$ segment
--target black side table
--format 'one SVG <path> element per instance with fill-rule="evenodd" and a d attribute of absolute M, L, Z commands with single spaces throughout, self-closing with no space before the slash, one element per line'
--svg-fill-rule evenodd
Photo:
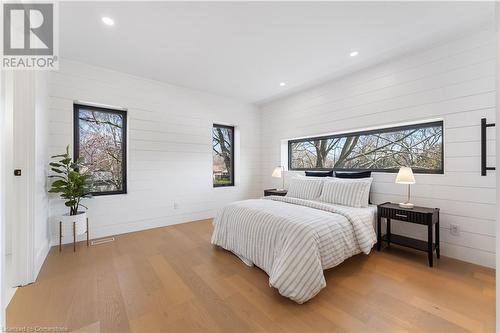
<path fill-rule="evenodd" d="M 428 252 L 428 258 L 429 266 L 433 267 L 433 252 L 436 251 L 437 258 L 440 258 L 439 219 L 439 208 L 415 207 L 411 209 L 401 207 L 397 204 L 391 203 L 378 204 L 377 223 L 377 250 L 381 251 L 381 243 L 386 242 L 388 246 L 392 243 L 422 251 Z M 427 226 L 428 240 L 424 241 L 391 233 L 391 219 Z M 386 218 L 387 226 L 386 234 L 382 236 L 381 223 L 382 218 Z M 435 226 L 435 242 L 433 242 L 433 226 Z"/>
<path fill-rule="evenodd" d="M 265 191 L 264 189 L 264 196 L 269 196 L 273 195 L 280 196 L 285 196 L 287 194 L 287 190 L 270 189 L 266 189 Z"/>

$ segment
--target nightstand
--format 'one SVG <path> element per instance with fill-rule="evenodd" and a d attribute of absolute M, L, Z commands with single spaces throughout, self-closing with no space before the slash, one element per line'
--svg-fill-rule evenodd
<path fill-rule="evenodd" d="M 382 242 L 386 242 L 388 246 L 392 243 L 422 251 L 427 252 L 429 265 L 431 268 L 433 265 L 433 252 L 436 251 L 437 258 L 440 258 L 439 221 L 439 208 L 429 208 L 416 206 L 411 209 L 401 207 L 397 204 L 391 203 L 378 204 L 377 223 L 377 250 L 380 251 Z M 427 241 L 424 241 L 391 233 L 391 220 L 402 222 L 412 223 L 427 226 Z M 381 223 L 383 217 L 387 222 L 386 234 L 382 236 Z M 433 225 L 435 228 L 435 240 L 433 243 Z"/>
<path fill-rule="evenodd" d="M 266 189 L 265 191 L 264 189 L 264 196 L 269 196 L 273 195 L 278 196 L 285 196 L 287 194 L 287 190 L 270 189 Z"/>

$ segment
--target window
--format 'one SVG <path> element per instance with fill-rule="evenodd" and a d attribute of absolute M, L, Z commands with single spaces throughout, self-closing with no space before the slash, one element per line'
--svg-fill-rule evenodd
<path fill-rule="evenodd" d="M 414 172 L 423 173 L 443 173 L 443 121 L 434 122 L 350 133 L 288 141 L 289 165 L 290 170 L 328 169 L 343 170 L 368 170 L 388 172 L 396 172 L 400 166 L 411 166 Z"/>
<path fill-rule="evenodd" d="M 91 178 L 91 187 L 93 195 L 123 194 L 127 192 L 126 173 L 126 148 L 127 118 L 126 111 L 122 111 L 97 107 L 74 104 L 74 157 L 82 159 L 82 172 L 90 174 Z"/>
<path fill-rule="evenodd" d="M 213 187 L 234 186 L 234 127 L 214 124 L 212 132 L 212 143 L 213 151 L 212 149 L 213 161 Z"/>

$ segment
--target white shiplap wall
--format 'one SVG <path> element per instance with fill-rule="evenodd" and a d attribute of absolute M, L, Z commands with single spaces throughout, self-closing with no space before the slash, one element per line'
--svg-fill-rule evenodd
<path fill-rule="evenodd" d="M 128 108 L 128 194 L 94 197 L 85 203 L 89 208 L 89 216 L 92 238 L 213 217 L 217 208 L 229 202 L 259 196 L 261 192 L 259 155 L 260 141 L 260 115 L 256 107 L 233 100 L 202 92 L 136 77 L 71 61 L 63 61 L 58 72 L 51 73 L 49 80 L 49 105 L 50 109 L 49 140 L 49 153 L 54 154 L 63 152 L 66 145 L 73 142 L 72 132 L 73 100 L 79 100 Z M 236 125 L 236 187 L 212 188 L 212 162 L 211 131 L 213 122 Z M 51 199 L 51 216 L 65 211 L 60 199 Z M 57 241 L 55 225 L 52 220 L 53 243 Z"/>
<path fill-rule="evenodd" d="M 48 156 L 48 125 L 49 121 L 48 100 L 48 89 L 47 85 L 48 79 L 48 72 L 42 71 L 36 71 L 34 74 L 35 93 L 34 100 L 34 120 L 35 124 L 34 151 L 35 156 L 34 160 L 35 164 L 34 191 L 34 229 L 35 263 L 33 281 L 35 280 L 42 266 L 50 248 L 49 215 L 49 197 L 47 191 L 49 154 Z"/>
<path fill-rule="evenodd" d="M 281 142 L 286 139 L 432 119 L 443 119 L 445 128 L 445 175 L 416 175 L 417 184 L 412 187 L 413 201 L 419 205 L 441 208 L 441 242 L 442 254 L 478 264 L 495 267 L 495 203 L 496 195 L 495 172 L 489 172 L 487 177 L 480 177 L 480 119 L 486 116 L 489 122 L 495 122 L 495 36 L 493 28 L 461 37 L 362 71 L 267 104 L 262 106 L 262 144 L 263 182 L 264 187 L 278 186 L 278 182 L 270 177 L 274 166 L 288 163 L 282 158 Z M 395 174 L 385 173 L 375 173 L 372 191 L 372 201 L 379 203 L 387 201 L 399 202 L 403 200 L 406 188 L 400 185 L 394 184 Z M 425 238 L 425 231 L 413 225 L 394 224 L 394 232 Z M 490 164 L 495 164 L 495 133 L 492 129 L 489 134 L 488 159 Z M 450 224 L 458 224 L 460 232 L 458 236 L 450 235 Z"/>

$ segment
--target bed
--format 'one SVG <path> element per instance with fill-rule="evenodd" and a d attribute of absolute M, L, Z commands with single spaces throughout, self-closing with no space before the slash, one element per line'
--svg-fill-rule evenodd
<path fill-rule="evenodd" d="M 327 285 L 322 271 L 334 267 L 350 257 L 361 252 L 368 254 L 376 241 L 374 222 L 376 215 L 376 206 L 368 205 L 368 198 L 366 207 L 352 207 L 314 200 L 287 196 L 270 196 L 264 198 L 241 201 L 230 204 L 219 211 L 213 222 L 212 243 L 234 253 L 248 266 L 256 265 L 268 274 L 270 286 L 278 289 L 280 294 L 300 304 L 311 299 Z"/>

